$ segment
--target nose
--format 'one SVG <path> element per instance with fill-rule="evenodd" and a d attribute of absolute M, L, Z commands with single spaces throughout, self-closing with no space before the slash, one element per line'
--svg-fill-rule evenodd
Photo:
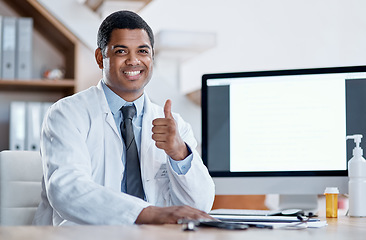
<path fill-rule="evenodd" d="M 135 66 L 135 65 L 139 65 L 141 62 L 135 54 L 130 54 L 126 60 L 126 65 Z"/>

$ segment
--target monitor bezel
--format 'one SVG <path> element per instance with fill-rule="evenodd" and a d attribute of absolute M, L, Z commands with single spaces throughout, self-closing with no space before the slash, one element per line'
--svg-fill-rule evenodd
<path fill-rule="evenodd" d="M 327 177 L 332 176 L 348 176 L 348 170 L 311 171 L 280 171 L 272 172 L 268 171 L 264 172 L 241 172 L 219 171 L 213 171 L 209 169 L 207 152 L 208 136 L 207 125 L 208 127 L 207 90 L 208 87 L 207 82 L 208 80 L 229 78 L 231 79 L 247 77 L 255 77 L 278 76 L 301 75 L 321 74 L 344 73 L 349 73 L 366 72 L 366 68 L 365 64 L 360 66 L 349 66 L 335 67 L 315 68 L 293 69 L 258 71 L 236 72 L 218 73 L 204 74 L 202 77 L 202 91 L 201 95 L 202 113 L 202 156 L 203 162 L 208 169 L 211 176 L 214 177 L 297 177 L 306 177 L 323 176 Z"/>

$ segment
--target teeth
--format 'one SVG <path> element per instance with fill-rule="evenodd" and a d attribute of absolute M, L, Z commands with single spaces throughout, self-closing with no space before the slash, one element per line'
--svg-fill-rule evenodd
<path fill-rule="evenodd" d="M 125 72 L 123 73 L 129 76 L 135 76 L 139 74 L 140 74 L 141 71 L 133 71 L 129 72 Z"/>

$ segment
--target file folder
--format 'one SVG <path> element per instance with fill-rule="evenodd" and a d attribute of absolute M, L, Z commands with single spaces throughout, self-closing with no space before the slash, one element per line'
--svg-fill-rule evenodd
<path fill-rule="evenodd" d="M 33 24 L 33 18 L 17 18 L 17 32 L 16 36 L 17 36 L 16 58 L 15 79 L 32 79 L 32 46 Z"/>
<path fill-rule="evenodd" d="M 40 102 L 29 102 L 27 103 L 26 116 L 26 133 L 25 137 L 26 141 L 25 140 L 26 145 L 25 150 L 38 151 L 40 148 L 40 143 L 41 125 L 42 121 L 41 119 L 42 103 Z"/>
<path fill-rule="evenodd" d="M 10 107 L 10 119 L 9 140 L 9 149 L 12 150 L 25 150 L 25 135 L 26 125 L 25 121 L 26 115 L 26 103 L 24 102 L 11 102 Z"/>
<path fill-rule="evenodd" d="M 0 76 L 4 79 L 14 79 L 15 77 L 15 61 L 16 39 L 16 18 L 14 17 L 3 17 L 2 22 L 3 22 L 2 27 L 2 76 Z"/>

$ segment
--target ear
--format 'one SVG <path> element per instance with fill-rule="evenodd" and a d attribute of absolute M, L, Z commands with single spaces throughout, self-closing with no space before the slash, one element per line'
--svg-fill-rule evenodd
<path fill-rule="evenodd" d="M 155 49 L 153 49 L 152 52 L 152 60 L 155 60 Z"/>
<path fill-rule="evenodd" d="M 100 69 L 103 69 L 103 56 L 102 52 L 100 48 L 97 48 L 95 51 L 95 58 L 98 65 Z"/>

